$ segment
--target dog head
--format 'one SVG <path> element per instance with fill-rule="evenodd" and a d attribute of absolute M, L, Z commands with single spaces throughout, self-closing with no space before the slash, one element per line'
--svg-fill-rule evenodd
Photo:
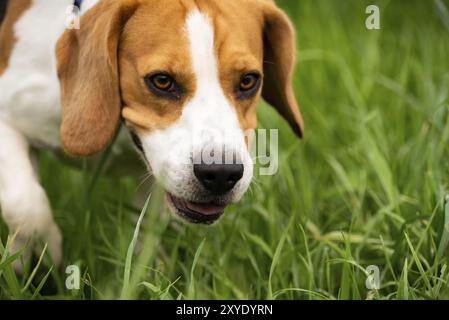
<path fill-rule="evenodd" d="M 168 201 L 175 212 L 192 222 L 211 223 L 220 217 L 226 205 L 240 200 L 250 184 L 253 173 L 253 163 L 247 148 L 249 142 L 244 133 L 257 127 L 256 108 L 260 96 L 277 109 L 298 135 L 302 137 L 303 125 L 291 84 L 295 52 L 293 28 L 286 15 L 269 0 L 182 0 L 172 1 L 150 0 L 102 0 L 82 16 L 79 30 L 67 30 L 59 40 L 57 46 L 58 74 L 61 82 L 62 108 L 61 138 L 67 152 L 81 157 L 97 153 L 110 143 L 122 118 L 131 132 L 134 141 L 155 177 L 166 188 Z"/>

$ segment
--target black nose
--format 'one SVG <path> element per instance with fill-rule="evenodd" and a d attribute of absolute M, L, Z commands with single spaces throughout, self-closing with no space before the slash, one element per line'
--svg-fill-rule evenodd
<path fill-rule="evenodd" d="M 215 195 L 222 195 L 231 190 L 242 177 L 244 170 L 243 164 L 206 164 L 203 163 L 199 164 L 194 164 L 194 173 L 197 178 L 206 189 Z"/>

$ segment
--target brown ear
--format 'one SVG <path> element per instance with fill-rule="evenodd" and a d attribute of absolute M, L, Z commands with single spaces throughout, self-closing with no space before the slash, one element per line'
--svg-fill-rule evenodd
<path fill-rule="evenodd" d="M 88 11 L 80 18 L 80 29 L 66 30 L 59 40 L 56 48 L 57 68 L 61 86 L 62 120 L 60 131 L 63 146 L 68 153 L 79 156 L 86 156 L 99 152 L 109 144 L 114 137 L 120 120 L 121 100 L 119 82 L 117 54 L 121 29 L 137 7 L 137 1 L 133 0 L 119 1 L 105 0 L 100 2 Z"/>
<path fill-rule="evenodd" d="M 273 4 L 264 2 L 263 6 L 264 20 L 264 82 L 262 94 L 263 98 L 277 110 L 288 122 L 294 131 L 299 137 L 303 137 L 303 122 L 293 90 L 292 85 L 292 79 L 295 61 L 296 48 L 295 47 L 295 33 L 292 25 L 287 15 L 284 13 Z"/>

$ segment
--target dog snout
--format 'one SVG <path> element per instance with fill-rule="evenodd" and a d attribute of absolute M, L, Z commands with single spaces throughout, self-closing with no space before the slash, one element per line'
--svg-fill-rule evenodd
<path fill-rule="evenodd" d="M 244 169 L 243 164 L 234 163 L 230 164 L 207 164 L 203 162 L 199 164 L 194 164 L 194 173 L 196 177 L 200 182 L 206 190 L 217 196 L 223 195 L 234 188 L 238 181 L 243 177 Z"/>

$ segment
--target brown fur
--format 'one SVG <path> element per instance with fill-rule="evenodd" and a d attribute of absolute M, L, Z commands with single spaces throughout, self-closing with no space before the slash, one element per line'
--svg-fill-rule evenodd
<path fill-rule="evenodd" d="M 291 85 L 295 54 L 293 29 L 286 15 L 271 2 L 263 0 L 182 0 L 172 1 L 150 0 L 103 0 L 81 18 L 81 30 L 67 30 L 59 41 L 57 50 L 58 68 L 62 86 L 63 119 L 61 130 L 62 141 L 67 151 L 77 155 L 88 155 L 99 151 L 110 142 L 119 122 L 120 108 L 127 125 L 138 131 L 148 131 L 167 127 L 181 116 L 183 106 L 195 92 L 195 77 L 190 61 L 188 40 L 183 31 L 187 13 L 196 7 L 207 14 L 214 26 L 215 34 L 215 45 L 221 86 L 236 110 L 243 130 L 257 127 L 256 110 L 260 94 L 284 116 L 298 135 L 302 137 L 303 123 Z M 144 76 L 156 70 L 168 71 L 186 89 L 181 101 L 173 101 L 158 97 L 150 92 L 144 82 Z M 234 91 L 242 73 L 251 70 L 258 70 L 265 74 L 263 87 L 254 98 L 242 100 L 235 97 Z"/>
<path fill-rule="evenodd" d="M 264 65 L 265 83 L 263 89 L 263 96 L 266 101 L 275 107 L 282 116 L 288 121 L 292 128 L 299 137 L 303 137 L 304 127 L 303 120 L 295 97 L 292 85 L 292 78 L 294 69 L 296 49 L 295 48 L 295 35 L 293 27 L 286 14 L 268 3 L 263 6 L 264 18 Z"/>
<path fill-rule="evenodd" d="M 121 103 L 117 54 L 121 29 L 137 7 L 137 1 L 128 0 L 124 1 L 105 0 L 100 2 L 83 16 L 80 22 L 82 27 L 78 30 L 74 29 L 66 31 L 57 43 L 56 54 L 58 58 L 58 74 L 61 84 L 62 113 L 61 134 L 62 143 L 67 151 L 74 155 L 84 156 L 93 154 L 102 150 L 113 138 L 119 123 L 121 107 Z"/>
<path fill-rule="evenodd" d="M 181 116 L 183 106 L 196 90 L 193 69 L 190 62 L 188 38 L 184 36 L 183 31 L 187 14 L 193 5 L 193 1 L 147 1 L 146 4 L 142 4 L 129 21 L 123 32 L 120 50 L 120 61 L 121 83 L 124 107 L 122 114 L 128 125 L 137 130 L 152 130 L 167 127 Z M 184 85 L 186 92 L 182 100 L 178 101 L 158 97 L 149 91 L 144 82 L 144 77 L 155 70 L 164 70 L 176 76 L 176 80 Z"/>
<path fill-rule="evenodd" d="M 9 2 L 6 11 L 6 15 L 4 20 L 1 24 L 0 29 L 0 75 L 2 75 L 8 66 L 9 60 L 15 44 L 17 40 L 13 29 L 15 24 L 23 14 L 31 5 L 32 1 L 30 0 L 14 0 Z"/>

